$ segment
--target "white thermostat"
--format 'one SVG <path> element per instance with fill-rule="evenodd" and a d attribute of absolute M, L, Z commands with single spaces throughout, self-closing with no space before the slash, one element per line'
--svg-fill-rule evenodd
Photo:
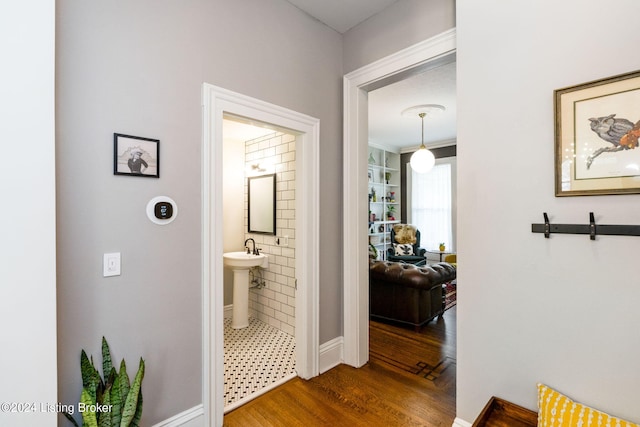
<path fill-rule="evenodd" d="M 160 225 L 165 225 L 171 223 L 176 217 L 178 213 L 178 209 L 174 200 L 166 196 L 158 196 L 150 200 L 147 206 L 146 210 L 148 218 L 154 223 Z"/>

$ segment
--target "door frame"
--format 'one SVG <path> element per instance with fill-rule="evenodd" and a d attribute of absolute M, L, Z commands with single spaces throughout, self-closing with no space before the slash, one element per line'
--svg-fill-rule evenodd
<path fill-rule="evenodd" d="M 203 364 L 203 401 L 205 426 L 222 425 L 224 409 L 223 394 L 224 373 L 223 322 L 223 265 L 222 180 L 223 115 L 226 113 L 255 120 L 291 130 L 296 136 L 296 235 L 296 290 L 295 313 L 296 369 L 298 376 L 307 379 L 319 375 L 319 269 L 318 265 L 319 255 L 319 120 L 303 114 L 209 84 L 204 82 L 202 90 L 203 124 L 202 158 L 202 234 Z"/>
<path fill-rule="evenodd" d="M 344 362 L 355 367 L 362 367 L 369 359 L 369 308 L 368 263 L 367 232 L 367 195 L 368 105 L 368 92 L 406 78 L 410 76 L 450 61 L 456 50 L 456 29 L 454 28 L 438 35 L 365 66 L 344 76 L 344 87 L 343 196 L 344 215 L 343 224 L 344 239 L 343 252 L 343 298 Z"/>

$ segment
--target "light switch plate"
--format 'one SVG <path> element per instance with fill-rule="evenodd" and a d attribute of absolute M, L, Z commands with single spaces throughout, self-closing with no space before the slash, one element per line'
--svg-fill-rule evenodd
<path fill-rule="evenodd" d="M 121 274 L 121 253 L 105 253 L 103 261 L 103 276 L 106 277 L 117 276 Z"/>

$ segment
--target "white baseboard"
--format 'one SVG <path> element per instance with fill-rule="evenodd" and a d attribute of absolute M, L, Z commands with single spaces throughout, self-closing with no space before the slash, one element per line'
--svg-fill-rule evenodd
<path fill-rule="evenodd" d="M 342 363 L 344 359 L 344 338 L 341 336 L 319 346 L 319 373 L 321 374 Z"/>
<path fill-rule="evenodd" d="M 471 427 L 472 425 L 472 424 L 468 422 L 456 417 L 452 426 L 453 427 Z"/>
<path fill-rule="evenodd" d="M 192 408 L 182 412 L 168 419 L 154 425 L 152 427 L 203 427 L 204 423 L 204 406 L 201 404 Z"/>

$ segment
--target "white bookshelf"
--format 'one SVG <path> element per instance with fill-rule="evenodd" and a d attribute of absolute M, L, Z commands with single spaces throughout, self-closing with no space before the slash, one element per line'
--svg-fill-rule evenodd
<path fill-rule="evenodd" d="M 400 222 L 401 207 L 400 200 L 400 153 L 385 148 L 369 144 L 368 171 L 369 176 L 368 183 L 369 211 L 369 242 L 377 248 L 379 259 L 386 259 L 387 248 L 391 245 L 390 238 L 390 231 L 392 225 Z M 375 214 L 375 220 L 371 217 Z"/>

